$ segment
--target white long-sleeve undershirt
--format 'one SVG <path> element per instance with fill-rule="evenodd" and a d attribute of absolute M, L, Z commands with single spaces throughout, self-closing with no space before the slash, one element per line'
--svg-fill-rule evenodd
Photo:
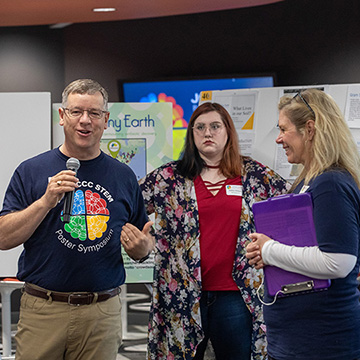
<path fill-rule="evenodd" d="M 276 266 L 285 270 L 298 273 L 310 277 L 320 279 L 328 279 L 343 278 L 347 276 L 355 266 L 357 259 L 354 255 L 342 253 L 330 253 L 321 251 L 317 246 L 307 247 L 296 247 L 282 244 L 274 240 L 269 240 L 262 246 L 262 257 L 264 264 Z"/>

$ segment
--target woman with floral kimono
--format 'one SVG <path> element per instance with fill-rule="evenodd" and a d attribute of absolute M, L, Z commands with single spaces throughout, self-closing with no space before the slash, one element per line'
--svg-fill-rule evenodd
<path fill-rule="evenodd" d="M 266 342 L 261 303 L 257 300 L 256 291 L 262 280 L 262 272 L 248 265 L 244 248 L 250 240 L 246 235 L 255 231 L 251 207 L 252 203 L 287 192 L 287 183 L 269 168 L 249 158 L 240 155 L 237 134 L 231 117 L 221 105 L 214 103 L 204 103 L 197 108 L 190 119 L 182 159 L 164 165 L 148 174 L 140 183 L 148 214 L 155 213 L 155 231 L 156 243 L 153 291 L 149 325 L 148 358 L 153 360 L 168 359 L 202 359 L 209 339 L 217 359 L 235 360 L 266 359 Z M 141 232 L 128 223 L 123 229 L 127 236 L 141 236 Z"/>

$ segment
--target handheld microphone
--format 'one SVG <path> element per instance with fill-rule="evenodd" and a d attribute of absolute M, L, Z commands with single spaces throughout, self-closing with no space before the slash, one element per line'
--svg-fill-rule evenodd
<path fill-rule="evenodd" d="M 73 205 L 74 195 L 74 191 L 70 191 L 70 192 L 65 193 L 64 198 L 63 218 L 63 222 L 65 223 L 69 223 Z M 80 166 L 80 163 L 78 159 L 74 158 L 69 158 L 66 163 L 66 166 L 68 170 L 72 170 L 76 173 Z"/>

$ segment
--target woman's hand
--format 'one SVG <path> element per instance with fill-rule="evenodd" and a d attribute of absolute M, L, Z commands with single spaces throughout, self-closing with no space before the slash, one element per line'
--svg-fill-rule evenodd
<path fill-rule="evenodd" d="M 266 265 L 263 261 L 262 256 L 262 248 L 266 241 L 272 240 L 267 236 L 263 234 L 257 233 L 248 234 L 252 241 L 252 242 L 246 246 L 246 257 L 249 261 L 249 264 L 254 266 L 256 269 L 260 269 L 264 267 Z"/>

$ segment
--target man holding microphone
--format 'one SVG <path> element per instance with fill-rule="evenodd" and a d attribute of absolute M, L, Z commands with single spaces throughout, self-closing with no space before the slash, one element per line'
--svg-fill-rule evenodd
<path fill-rule="evenodd" d="M 21 360 L 68 360 L 115 359 L 121 342 L 121 316 L 120 287 L 125 281 L 125 271 L 121 254 L 121 241 L 129 256 L 136 260 L 144 260 L 154 247 L 154 241 L 149 232 L 151 225 L 145 212 L 142 196 L 134 174 L 129 167 L 103 153 L 100 149 L 100 140 L 110 118 L 107 109 L 108 96 L 106 91 L 98 82 L 88 79 L 81 79 L 73 82 L 64 89 L 62 100 L 62 106 L 59 110 L 60 124 L 64 128 L 65 140 L 60 147 L 46 152 L 23 162 L 15 171 L 6 192 L 3 207 L 0 216 L 0 249 L 5 250 L 24 244 L 24 249 L 19 260 L 17 278 L 25 283 L 20 310 L 20 316 L 16 338 L 16 359 Z M 132 223 L 143 236 L 129 236 L 120 240 L 121 228 L 126 223 Z"/>

